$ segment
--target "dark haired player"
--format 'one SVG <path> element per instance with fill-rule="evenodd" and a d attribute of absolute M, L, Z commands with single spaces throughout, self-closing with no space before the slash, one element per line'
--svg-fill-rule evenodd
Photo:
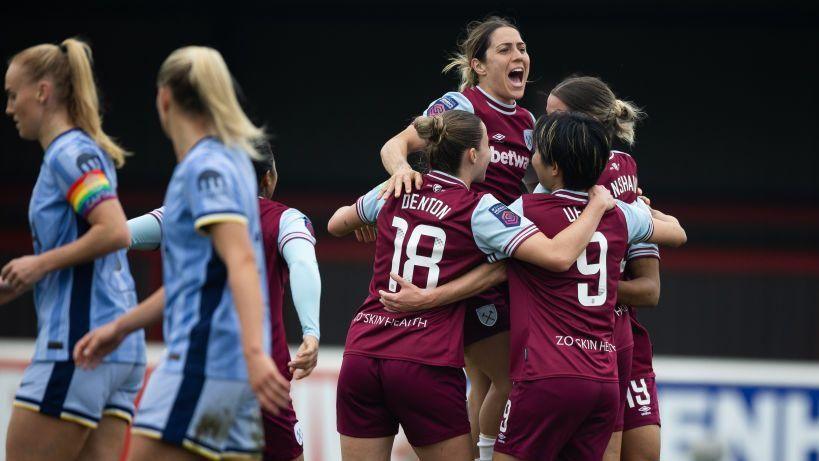
<path fill-rule="evenodd" d="M 653 210 L 653 230 L 635 232 L 635 215 L 619 206 L 604 215 L 590 243 L 570 269 L 564 272 L 549 271 L 517 260 L 508 263 L 512 315 L 511 332 L 511 360 L 513 389 L 500 426 L 501 432 L 495 445 L 496 459 L 561 459 L 600 460 L 605 450 L 615 421 L 619 401 L 615 349 L 613 345 L 614 307 L 621 263 L 628 245 L 650 235 L 651 242 L 681 245 L 686 235 L 675 219 Z M 528 217 L 548 236 L 560 231 L 582 215 L 588 199 L 582 190 L 596 183 L 610 155 L 608 139 L 600 123 L 580 114 L 559 114 L 537 121 L 535 132 L 536 153 L 533 162 L 541 184 L 553 193 L 524 195 L 509 208 Z M 440 286 L 425 298 L 449 302 L 504 279 L 506 274 L 490 267 L 482 267 L 448 285 Z M 390 308 L 402 308 L 400 296 L 381 291 L 381 296 Z M 421 295 L 413 286 L 402 284 L 409 297 Z"/>

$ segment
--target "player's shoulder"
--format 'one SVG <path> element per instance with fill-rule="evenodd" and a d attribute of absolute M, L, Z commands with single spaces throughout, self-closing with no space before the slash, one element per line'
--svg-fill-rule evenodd
<path fill-rule="evenodd" d="M 65 165 L 73 162 L 80 171 L 89 171 L 103 168 L 103 163 L 105 160 L 105 154 L 92 138 L 80 129 L 72 129 L 58 136 L 51 144 L 48 148 L 45 157 L 46 162 L 51 164 L 58 163 Z"/>
<path fill-rule="evenodd" d="M 531 111 L 519 105 L 517 107 L 518 115 L 523 119 L 524 123 L 530 126 L 530 128 L 533 128 L 536 122 L 536 118 Z"/>
<path fill-rule="evenodd" d="M 432 102 L 425 111 L 423 115 L 430 116 L 437 115 L 450 110 L 461 110 L 474 113 L 474 108 L 472 103 L 466 95 L 460 92 L 451 91 L 446 93 Z"/>
<path fill-rule="evenodd" d="M 610 152 L 609 163 L 618 162 L 627 164 L 632 165 L 636 165 L 636 161 L 633 156 L 626 152 L 618 150 L 613 150 Z"/>

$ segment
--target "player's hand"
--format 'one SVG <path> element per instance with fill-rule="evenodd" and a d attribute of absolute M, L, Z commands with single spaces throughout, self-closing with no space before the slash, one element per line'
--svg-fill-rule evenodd
<path fill-rule="evenodd" d="M 83 369 L 92 369 L 101 363 L 103 359 L 117 348 L 125 338 L 126 334 L 119 329 L 116 321 L 112 321 L 85 334 L 76 344 L 73 351 L 74 362 Z"/>
<path fill-rule="evenodd" d="M 408 193 L 412 191 L 413 183 L 416 189 L 420 189 L 423 183 L 422 175 L 418 172 L 414 171 L 408 164 L 398 168 L 389 180 L 384 183 L 379 199 L 385 199 L 391 196 L 397 198 L 403 193 Z"/>
<path fill-rule="evenodd" d="M 370 243 L 375 241 L 377 236 L 377 230 L 375 226 L 367 225 L 357 229 L 354 231 L 356 238 L 359 242 L 366 243 Z"/>
<path fill-rule="evenodd" d="M 249 382 L 261 406 L 266 410 L 277 416 L 281 408 L 286 408 L 291 401 L 289 393 L 290 389 L 290 383 L 283 377 L 270 357 L 261 351 L 253 354 L 245 356 L 248 368 L 248 372 Z"/>
<path fill-rule="evenodd" d="M 296 357 L 287 364 L 290 370 L 296 380 L 305 378 L 310 375 L 316 366 L 319 348 L 319 340 L 315 337 L 311 335 L 304 335 L 303 340 L 296 354 Z"/>
<path fill-rule="evenodd" d="M 651 202 L 650 198 L 649 198 L 643 194 L 643 190 L 642 189 L 638 187 L 637 189 L 638 199 L 642 200 L 646 205 L 651 206 Z"/>
<path fill-rule="evenodd" d="M 0 305 L 5 304 L 17 298 L 22 293 L 14 289 L 12 285 L 8 283 L 0 276 Z"/>
<path fill-rule="evenodd" d="M 42 279 L 46 272 L 39 256 L 29 255 L 14 259 L 4 266 L 0 275 L 6 283 L 12 286 L 16 291 L 23 292 L 27 290 L 38 281 Z"/>
<path fill-rule="evenodd" d="M 588 190 L 589 196 L 589 206 L 597 206 L 604 210 L 609 210 L 615 207 L 615 200 L 607 189 L 598 185 L 596 185 Z"/>
<path fill-rule="evenodd" d="M 384 305 L 386 310 L 392 312 L 414 312 L 426 309 L 432 305 L 433 297 L 430 290 L 422 289 L 407 281 L 397 274 L 391 273 L 390 277 L 400 285 L 400 291 L 394 293 L 389 291 L 379 290 L 380 302 Z"/>

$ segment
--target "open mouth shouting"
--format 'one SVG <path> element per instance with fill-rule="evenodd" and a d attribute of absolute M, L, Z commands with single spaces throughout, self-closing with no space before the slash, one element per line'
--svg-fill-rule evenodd
<path fill-rule="evenodd" d="M 512 69 L 508 74 L 508 79 L 512 87 L 516 89 L 523 88 L 525 84 L 524 73 L 524 69 L 521 65 Z"/>

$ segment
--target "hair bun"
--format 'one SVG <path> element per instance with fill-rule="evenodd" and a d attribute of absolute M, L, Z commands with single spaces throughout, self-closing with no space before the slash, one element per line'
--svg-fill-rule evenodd
<path fill-rule="evenodd" d="M 433 115 L 432 132 L 431 141 L 438 145 L 446 136 L 446 123 L 441 115 Z"/>

